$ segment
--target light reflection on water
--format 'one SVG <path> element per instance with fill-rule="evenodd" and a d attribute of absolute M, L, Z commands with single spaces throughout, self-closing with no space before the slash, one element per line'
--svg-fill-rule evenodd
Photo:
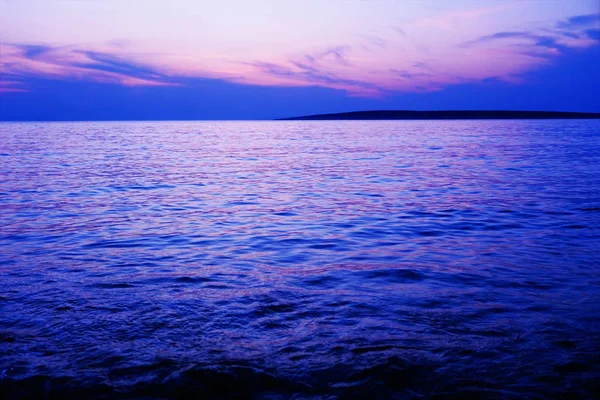
<path fill-rule="evenodd" d="M 221 395 L 252 392 L 314 396 L 380 393 L 384 396 L 469 395 L 493 398 L 569 395 L 590 397 L 600 380 L 600 271 L 600 173 L 600 124 L 595 121 L 436 121 L 321 122 L 0 123 L 0 385 L 8 394 L 49 392 L 91 396 L 105 392 L 159 397 L 173 392 Z"/>

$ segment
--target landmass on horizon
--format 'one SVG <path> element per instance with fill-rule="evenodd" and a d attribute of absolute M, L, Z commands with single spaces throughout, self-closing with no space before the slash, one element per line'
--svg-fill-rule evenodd
<path fill-rule="evenodd" d="M 500 110 L 446 110 L 424 111 L 398 110 L 374 110 L 370 111 L 359 111 L 339 113 L 323 114 L 319 114 L 277 119 L 278 120 L 455 120 L 478 119 L 600 119 L 600 113 L 574 112 L 540 111 L 522 111 Z"/>

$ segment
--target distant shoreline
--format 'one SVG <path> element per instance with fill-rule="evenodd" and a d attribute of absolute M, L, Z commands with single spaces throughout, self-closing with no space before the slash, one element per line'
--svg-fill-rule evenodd
<path fill-rule="evenodd" d="M 491 120 L 558 119 L 600 119 L 600 113 L 584 112 L 538 111 L 485 110 L 446 110 L 424 111 L 400 110 L 372 110 L 370 111 L 360 111 L 309 115 L 274 119 L 200 119 L 192 118 L 170 119 L 112 119 L 108 118 L 90 119 L 4 119 L 0 115 L 0 124 L 7 123 L 54 123 L 77 122 L 197 122 L 203 121 L 210 122 L 278 121 L 321 120 Z"/>
<path fill-rule="evenodd" d="M 568 112 L 540 111 L 521 111 L 499 110 L 450 110 L 428 111 L 388 110 L 377 110 L 373 111 L 362 111 L 302 116 L 277 119 L 278 120 L 455 120 L 478 119 L 600 119 L 600 113 Z"/>

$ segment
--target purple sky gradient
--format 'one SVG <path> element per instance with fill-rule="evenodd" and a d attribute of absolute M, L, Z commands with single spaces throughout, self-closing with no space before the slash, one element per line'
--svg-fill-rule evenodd
<path fill-rule="evenodd" d="M 11 110 L 5 103 L 10 96 L 24 96 L 40 91 L 39 81 L 109 85 L 132 89 L 137 87 L 189 89 L 196 80 L 209 80 L 234 85 L 283 89 L 316 88 L 331 90 L 347 98 L 369 99 L 385 108 L 403 106 L 392 100 L 399 96 L 436 93 L 467 85 L 485 85 L 493 82 L 515 88 L 533 84 L 536 76 L 596 50 L 600 43 L 600 4 L 598 0 L 415 1 L 383 0 L 362 1 L 354 0 L 239 0 L 205 1 L 107 0 L 99 1 L 35 0 L 0 1 L 0 74 L 0 89 L 4 110 Z M 573 66 L 564 68 L 564 79 L 568 80 L 577 69 Z M 598 81 L 598 72 L 589 78 L 592 85 Z M 453 108 L 451 103 L 436 108 Z"/>

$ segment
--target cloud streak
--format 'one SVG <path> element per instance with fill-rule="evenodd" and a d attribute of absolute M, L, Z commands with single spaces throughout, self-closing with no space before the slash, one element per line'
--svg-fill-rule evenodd
<path fill-rule="evenodd" d="M 587 27 L 594 26 L 598 27 L 600 24 L 600 14 L 587 14 L 581 15 L 574 16 L 562 21 L 557 24 L 558 27 L 564 29 L 570 29 L 582 27 Z"/>
<path fill-rule="evenodd" d="M 473 30 L 474 22 L 517 7 L 521 3 L 510 3 L 502 6 L 472 10 L 455 11 L 433 17 L 414 20 L 402 24 L 402 29 L 394 27 L 351 34 L 334 41 L 277 52 L 270 51 L 258 52 L 258 56 L 237 55 L 224 49 L 208 54 L 183 52 L 174 47 L 165 51 L 144 52 L 135 40 L 125 38 L 85 44 L 13 43 L 1 44 L 0 74 L 0 92 L 28 91 L 25 82 L 31 78 L 78 80 L 129 86 L 182 86 L 192 78 L 212 78 L 240 84 L 285 87 L 314 86 L 345 91 L 351 96 L 382 97 L 399 92 L 436 91 L 452 85 L 496 80 L 518 83 L 524 74 L 547 65 L 570 50 L 597 46 L 600 40 L 599 16 L 595 14 L 575 15 L 534 28 L 482 32 Z"/>
<path fill-rule="evenodd" d="M 75 46 L 58 46 L 23 44 L 1 44 L 1 51 L 3 55 L 0 65 L 0 71 L 3 77 L 0 91 L 15 91 L 21 82 L 33 77 L 63 80 L 85 80 L 95 82 L 110 83 L 128 86 L 152 86 L 179 85 L 178 81 L 160 72 L 152 67 L 139 64 L 120 55 L 98 50 L 81 49 Z M 21 92 L 26 90 L 25 86 L 20 88 Z M 5 84 L 11 82 L 10 86 Z"/>
<path fill-rule="evenodd" d="M 600 23 L 600 17 L 597 15 L 582 15 L 569 18 L 563 21 L 557 22 L 554 27 L 543 29 L 539 32 L 531 31 L 506 31 L 496 32 L 492 34 L 480 36 L 478 38 L 461 43 L 459 47 L 466 48 L 493 43 L 503 42 L 509 46 L 516 44 L 522 47 L 527 44 L 529 49 L 542 48 L 552 49 L 562 51 L 575 47 L 586 47 L 598 45 L 599 41 L 598 29 L 585 29 Z"/>

